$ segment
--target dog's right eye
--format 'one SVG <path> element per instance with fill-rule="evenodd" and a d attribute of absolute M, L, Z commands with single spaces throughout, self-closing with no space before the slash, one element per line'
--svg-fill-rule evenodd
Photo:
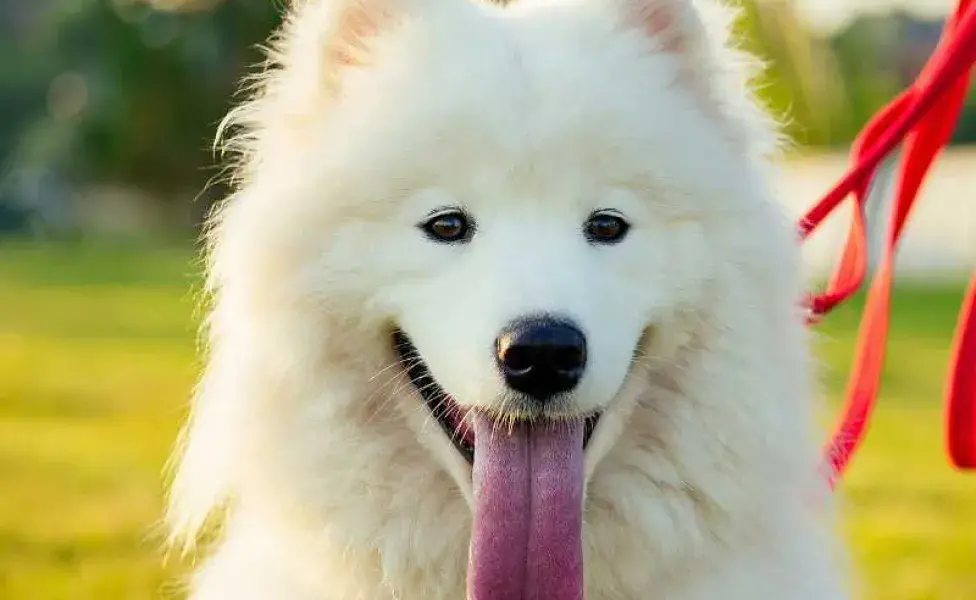
<path fill-rule="evenodd" d="M 446 243 L 454 243 L 468 241 L 473 231 L 468 218 L 461 210 L 449 210 L 434 214 L 419 226 L 431 240 Z"/>

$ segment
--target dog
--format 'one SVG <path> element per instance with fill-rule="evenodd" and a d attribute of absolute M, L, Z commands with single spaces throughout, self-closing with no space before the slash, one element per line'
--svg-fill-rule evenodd
<path fill-rule="evenodd" d="M 758 62 L 737 48 L 730 32 L 734 11 L 710 0 L 519 0 L 504 6 L 467 0 L 305 0 L 291 5 L 251 96 L 226 118 L 236 190 L 219 207 L 209 230 L 207 362 L 179 448 L 168 517 L 175 541 L 189 549 L 201 535 L 210 539 L 189 585 L 193 600 L 637 600 L 839 600 L 847 597 L 846 569 L 818 458 L 814 372 L 801 304 L 803 286 L 798 234 L 771 191 L 771 158 L 781 143 L 777 124 L 750 91 Z"/>

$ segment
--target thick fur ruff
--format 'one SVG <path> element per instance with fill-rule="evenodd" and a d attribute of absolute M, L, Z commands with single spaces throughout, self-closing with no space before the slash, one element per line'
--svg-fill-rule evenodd
<path fill-rule="evenodd" d="M 219 523 L 219 534 L 191 583 L 194 600 L 457 600 L 465 596 L 467 552 L 472 519 L 470 472 L 404 375 L 389 339 L 394 326 L 408 330 L 436 377 L 459 401 L 494 409 L 500 386 L 483 349 L 505 323 L 522 314 L 549 312 L 571 315 L 588 334 L 590 361 L 574 400 L 577 410 L 604 412 L 587 452 L 584 551 L 587 600 L 837 600 L 847 595 L 818 464 L 811 369 L 803 320 L 798 239 L 768 190 L 765 158 L 776 145 L 775 126 L 754 103 L 747 86 L 751 62 L 728 43 L 729 11 L 706 0 L 521 0 L 504 7 L 459 0 L 308 0 L 294 3 L 252 99 L 229 116 L 239 189 L 219 210 L 211 234 L 209 359 L 180 449 L 170 514 L 175 540 L 191 544 L 209 524 Z M 415 226 L 429 212 L 444 206 L 462 206 L 479 224 L 466 246 L 431 243 Z M 620 244 L 596 248 L 579 237 L 579 226 L 591 211 L 606 207 L 627 214 L 632 230 Z"/>

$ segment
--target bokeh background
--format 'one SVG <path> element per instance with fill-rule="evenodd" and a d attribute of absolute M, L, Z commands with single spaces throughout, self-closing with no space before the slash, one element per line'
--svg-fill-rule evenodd
<path fill-rule="evenodd" d="M 189 561 L 162 556 L 160 528 L 165 464 L 199 366 L 195 342 L 200 268 L 195 237 L 212 202 L 226 192 L 210 144 L 219 118 L 232 105 L 239 77 L 262 59 L 257 47 L 280 19 L 281 2 L 269 0 L 184 1 L 94 0 L 0 0 L 0 598 L 7 600 L 176 598 Z M 842 488 L 843 533 L 852 545 L 858 598 L 868 600 L 973 600 L 976 596 L 976 476 L 951 471 L 943 454 L 941 401 L 949 341 L 966 274 L 976 267 L 976 120 L 976 94 L 971 94 L 951 147 L 932 174 L 902 249 L 892 337 L 881 406 L 873 430 Z M 740 32 L 746 44 L 771 65 L 758 85 L 772 110 L 788 118 L 787 130 L 795 143 L 781 157 L 778 183 L 786 208 L 798 215 L 842 172 L 849 141 L 871 113 L 912 80 L 935 45 L 952 0 L 744 0 Z M 852 303 L 819 327 L 817 350 L 823 358 L 825 387 L 835 411 L 853 349 L 859 302 Z M 812 286 L 824 273 L 844 237 L 843 212 L 807 245 Z"/>

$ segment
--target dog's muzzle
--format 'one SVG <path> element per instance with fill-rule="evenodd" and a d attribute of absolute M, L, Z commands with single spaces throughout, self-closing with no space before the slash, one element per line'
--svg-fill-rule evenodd
<path fill-rule="evenodd" d="M 583 578 L 582 547 L 582 503 L 584 484 L 584 451 L 600 416 L 572 414 L 560 400 L 567 398 L 583 378 L 587 360 L 586 338 L 580 329 L 568 321 L 547 317 L 533 317 L 515 321 L 498 335 L 495 346 L 495 363 L 508 391 L 504 409 L 461 409 L 459 403 L 441 387 L 405 331 L 393 331 L 393 342 L 404 369 L 418 393 L 462 457 L 472 464 L 472 484 L 475 502 L 468 564 L 468 600 L 582 600 Z"/>

